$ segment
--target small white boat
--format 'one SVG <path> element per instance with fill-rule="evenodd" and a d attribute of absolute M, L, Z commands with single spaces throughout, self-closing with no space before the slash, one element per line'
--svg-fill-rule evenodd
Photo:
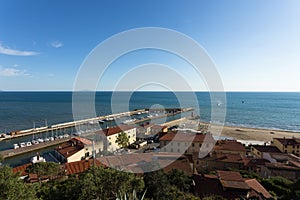
<path fill-rule="evenodd" d="M 59 139 L 63 139 L 64 137 L 65 136 L 61 135 L 60 134 Z"/>
<path fill-rule="evenodd" d="M 69 134 L 64 134 L 63 137 L 66 138 L 70 137 Z"/>
<path fill-rule="evenodd" d="M 14 149 L 18 149 L 19 147 L 19 145 L 17 144 L 13 144 L 14 148 Z"/>
<path fill-rule="evenodd" d="M 99 123 L 104 123 L 104 121 L 103 120 L 99 120 Z"/>
<path fill-rule="evenodd" d="M 22 147 L 26 147 L 26 143 L 25 142 L 23 142 L 21 143 L 20 144 L 21 149 Z"/>
<path fill-rule="evenodd" d="M 39 138 L 38 141 L 39 143 L 43 143 L 45 141 L 41 138 Z"/>
<path fill-rule="evenodd" d="M 50 139 L 49 137 L 50 141 L 54 141 L 54 137 L 50 137 Z"/>
<path fill-rule="evenodd" d="M 30 142 L 26 142 L 26 146 L 32 146 L 32 143 Z"/>
<path fill-rule="evenodd" d="M 34 163 L 45 162 L 46 162 L 45 158 L 44 158 L 38 154 L 36 154 L 38 155 L 31 158 L 31 161 L 34 165 Z"/>
<path fill-rule="evenodd" d="M 47 136 L 45 139 L 44 137 L 44 142 L 49 142 L 50 140 Z"/>
<path fill-rule="evenodd" d="M 35 145 L 40 143 L 36 140 L 32 140 L 32 144 Z"/>

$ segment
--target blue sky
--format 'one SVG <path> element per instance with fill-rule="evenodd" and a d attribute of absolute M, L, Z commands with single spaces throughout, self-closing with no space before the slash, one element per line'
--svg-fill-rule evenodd
<path fill-rule="evenodd" d="M 22 1 L 12 0 L 0 0 L 0 90 L 72 90 L 77 72 L 87 55 L 100 43 L 114 34 L 134 28 L 147 27 L 160 27 L 172 29 L 187 35 L 195 40 L 205 49 L 216 65 L 223 82 L 225 90 L 230 91 L 300 91 L 300 28 L 300 0 L 254 0 L 250 1 L 234 0 L 218 1 L 214 0 L 200 1 L 161 1 L 157 0 L 145 1 L 73 1 L 49 0 L 45 1 L 29 0 Z M 114 85 L 123 74 L 138 65 L 151 62 L 166 64 L 172 67 L 184 76 L 190 83 L 193 90 L 206 90 L 204 81 L 194 75 L 191 66 L 173 55 L 153 50 L 143 50 L 123 57 L 113 63 L 101 79 L 99 83 L 99 89 L 112 90 Z M 150 85 L 147 89 L 159 89 Z"/>

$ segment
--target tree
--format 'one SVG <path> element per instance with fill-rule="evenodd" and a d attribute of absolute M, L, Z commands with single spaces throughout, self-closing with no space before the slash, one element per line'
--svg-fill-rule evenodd
<path fill-rule="evenodd" d="M 128 147 L 129 143 L 129 139 L 127 135 L 128 134 L 124 132 L 120 132 L 122 133 L 118 134 L 116 141 L 116 142 L 120 147 L 124 148 Z"/>
<path fill-rule="evenodd" d="M 29 173 L 33 174 L 37 174 L 37 175 L 40 181 L 43 178 L 47 178 L 51 179 L 56 177 L 60 175 L 63 175 L 63 170 L 61 167 L 58 163 L 50 162 L 39 162 L 41 163 L 36 163 L 27 167 L 26 171 Z"/>
<path fill-rule="evenodd" d="M 135 191 L 138 193 L 142 192 L 144 188 L 144 181 L 140 178 L 131 173 L 122 172 L 114 169 L 109 168 L 105 169 L 101 167 L 93 167 L 85 173 L 79 176 L 80 181 L 79 186 L 80 190 L 78 199 L 86 200 L 99 199 L 115 199 L 121 194 L 128 194 L 133 192 L 131 191 Z"/>
<path fill-rule="evenodd" d="M 22 180 L 20 179 L 18 175 L 13 173 L 11 168 L 7 166 L 0 166 L 0 199 L 13 200 L 19 199 L 26 200 L 33 200 L 37 199 L 35 191 L 32 185 L 28 185 L 24 184 Z"/>
<path fill-rule="evenodd" d="M 185 175 L 183 171 L 176 169 L 172 169 L 168 174 L 168 179 L 171 185 L 176 186 L 180 191 L 185 192 L 189 192 L 191 191 L 192 181 L 191 177 Z"/>

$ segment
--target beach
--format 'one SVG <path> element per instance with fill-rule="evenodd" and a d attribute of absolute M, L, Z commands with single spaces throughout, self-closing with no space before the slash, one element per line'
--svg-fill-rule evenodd
<path fill-rule="evenodd" d="M 242 127 L 234 126 L 224 126 L 221 135 L 223 137 L 232 137 L 238 140 L 252 140 L 263 141 L 267 142 L 268 141 L 272 141 L 273 138 L 282 138 L 284 137 L 289 138 L 296 137 L 300 138 L 300 133 L 298 132 L 294 132 L 278 130 L 265 129 L 251 128 Z"/>

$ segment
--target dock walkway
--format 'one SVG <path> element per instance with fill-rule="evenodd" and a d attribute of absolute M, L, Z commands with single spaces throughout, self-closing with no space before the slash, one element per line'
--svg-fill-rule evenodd
<path fill-rule="evenodd" d="M 26 153 L 37 150 L 52 146 L 58 145 L 62 143 L 71 139 L 70 136 L 69 138 L 65 138 L 59 139 L 52 141 L 45 142 L 30 146 L 20 148 L 16 149 L 10 149 L 2 151 L 0 151 L 0 154 L 4 157 L 2 158 L 7 158 L 15 156 Z"/>

